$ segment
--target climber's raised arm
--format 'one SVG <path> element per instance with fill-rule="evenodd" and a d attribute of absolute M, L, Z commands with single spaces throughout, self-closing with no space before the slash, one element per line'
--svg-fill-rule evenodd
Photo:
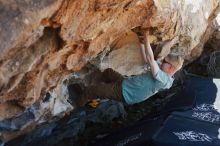
<path fill-rule="evenodd" d="M 149 64 L 147 58 L 146 58 L 145 45 L 143 44 L 141 44 L 141 50 L 142 58 L 143 58 L 145 63 Z"/>
<path fill-rule="evenodd" d="M 159 69 L 157 62 L 155 61 L 153 52 L 149 42 L 148 35 L 149 32 L 145 32 L 144 37 L 144 46 L 143 46 L 145 50 L 144 53 L 145 51 L 145 57 L 148 64 L 150 65 L 151 71 L 153 75 L 153 76 L 157 76 L 156 75 Z"/>

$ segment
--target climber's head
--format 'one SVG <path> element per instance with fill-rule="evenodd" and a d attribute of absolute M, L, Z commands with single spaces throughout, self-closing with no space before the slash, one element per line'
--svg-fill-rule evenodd
<path fill-rule="evenodd" d="M 182 66 L 184 61 L 181 57 L 175 54 L 168 54 L 163 60 L 161 65 L 161 69 L 165 72 L 171 76 L 172 76 L 180 69 L 181 69 Z"/>

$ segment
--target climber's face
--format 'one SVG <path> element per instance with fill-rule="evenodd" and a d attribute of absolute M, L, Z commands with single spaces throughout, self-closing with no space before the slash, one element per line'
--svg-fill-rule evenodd
<path fill-rule="evenodd" d="M 161 65 L 161 69 L 165 72 L 171 76 L 173 76 L 180 68 L 181 70 L 184 60 L 183 58 L 175 54 L 169 54 L 169 55 L 165 57 Z"/>
<path fill-rule="evenodd" d="M 162 65 L 161 63 L 161 68 L 165 71 L 166 71 L 170 68 L 171 68 L 172 65 L 170 63 L 163 61 Z"/>
<path fill-rule="evenodd" d="M 171 76 L 176 72 L 176 71 L 173 65 L 172 64 L 168 62 L 164 59 L 161 65 L 161 69 L 165 72 Z"/>

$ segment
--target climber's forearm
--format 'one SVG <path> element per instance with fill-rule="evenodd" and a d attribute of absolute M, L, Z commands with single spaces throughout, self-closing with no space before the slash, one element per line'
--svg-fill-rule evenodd
<path fill-rule="evenodd" d="M 148 64 L 148 61 L 146 57 L 145 46 L 144 44 L 139 45 L 141 46 L 141 51 L 142 57 L 144 61 L 144 62 Z"/>
<path fill-rule="evenodd" d="M 155 62 L 154 57 L 154 55 L 151 47 L 148 39 L 148 37 L 146 34 L 145 39 L 145 44 L 144 42 L 145 48 L 145 52 L 146 58 L 149 64 L 153 62 L 154 60 Z"/>
<path fill-rule="evenodd" d="M 153 76 L 157 76 L 156 75 L 158 71 L 158 66 L 154 58 L 154 55 L 148 39 L 148 31 L 145 35 L 145 47 L 144 45 L 145 51 L 146 59 L 149 65 L 150 65 L 151 71 L 153 75 Z"/>

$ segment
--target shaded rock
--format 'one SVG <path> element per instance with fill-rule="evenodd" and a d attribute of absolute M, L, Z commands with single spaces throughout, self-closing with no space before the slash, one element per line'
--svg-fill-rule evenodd
<path fill-rule="evenodd" d="M 16 130 L 20 130 L 22 127 L 23 126 L 32 120 L 36 119 L 35 118 L 33 114 L 32 112 L 31 114 L 31 112 L 27 110 L 28 111 L 26 111 L 19 116 L 15 118 L 7 119 L 4 120 L 0 122 L 0 133 L 4 132 L 6 130 L 12 130 L 10 131 Z"/>
<path fill-rule="evenodd" d="M 41 35 L 42 37 L 44 27 L 40 24 L 41 20 L 44 18 L 51 17 L 61 4 L 62 0 L 56 1 L 52 0 L 38 1 L 40 0 L 28 1 L 22 1 L 22 2 L 17 0 L 15 1 L 10 0 L 8 1 L 1 1 L 0 4 L 0 16 L 1 20 L 0 25 L 0 38 L 1 42 L 0 47 L 1 52 L 0 59 L 1 60 L 4 58 L 8 58 L 13 57 L 6 54 L 9 54 L 14 56 L 16 52 L 17 54 L 18 48 L 26 46 L 27 47 L 35 42 Z"/>
<path fill-rule="evenodd" d="M 9 59 L 5 60 L 5 62 L 0 65 L 0 83 L 1 93 L 0 98 L 1 100 L 0 102 L 3 102 L 7 100 L 15 100 L 24 99 L 25 96 L 28 96 L 28 100 L 30 105 L 37 100 L 30 95 L 33 95 L 33 89 L 35 93 L 35 94 L 39 96 L 41 88 L 41 84 L 46 84 L 41 80 L 44 80 L 45 76 L 42 71 L 44 71 L 40 68 L 45 68 L 45 64 L 41 64 L 46 56 L 45 55 L 50 52 L 52 52 L 57 49 L 58 44 L 56 43 L 57 39 L 56 32 L 55 30 L 47 29 L 44 32 L 44 34 L 37 42 L 33 44 L 28 48 L 24 47 L 20 49 L 19 53 L 16 54 L 13 59 Z M 8 92 L 8 95 L 3 95 L 1 94 Z M 4 98 L 1 98 L 3 96 L 8 96 Z M 32 88 L 35 87 L 35 89 Z M 4 99 L 7 98 L 6 100 Z"/>
<path fill-rule="evenodd" d="M 154 46 L 159 57 L 165 57 L 169 52 L 173 52 L 182 56 L 189 62 L 199 57 L 203 49 L 205 44 L 213 33 L 217 39 L 218 33 L 216 30 L 217 24 L 213 23 L 219 11 L 220 7 L 219 0 L 196 1 L 190 0 L 177 1 L 171 0 L 83 0 L 61 0 L 57 1 L 49 0 L 41 1 L 37 0 L 31 1 L 9 1 L 0 1 L 0 48 L 1 52 L 0 57 L 0 108 L 7 112 L 0 114 L 2 120 L 19 116 L 25 109 L 36 107 L 35 119 L 40 120 L 32 125 L 37 124 L 47 121 L 53 120 L 53 116 L 63 117 L 62 114 L 75 108 L 68 101 L 68 94 L 64 80 L 73 77 L 73 82 L 90 82 L 86 78 L 93 68 L 81 69 L 87 64 L 91 62 L 102 71 L 109 66 L 122 74 L 128 76 L 144 72 L 143 60 L 141 58 L 137 37 L 141 37 L 141 31 L 150 30 L 150 42 Z M 170 50 L 163 50 L 161 44 L 169 40 L 177 40 Z M 18 132 L 15 135 L 5 134 L 3 139 L 10 139 L 23 132 Z M 51 98 L 46 102 L 42 102 L 46 93 L 51 93 Z M 5 110 L 11 108 L 16 110 Z M 213 48 L 218 48 L 218 46 L 213 46 Z M 217 45 L 216 41 L 212 41 Z"/>
<path fill-rule="evenodd" d="M 21 114 L 24 110 L 24 109 L 18 106 L 13 104 L 14 103 L 2 103 L 4 104 L 0 104 L 0 121 L 5 119 L 12 118 L 13 116 Z"/>
<path fill-rule="evenodd" d="M 198 59 L 187 66 L 186 69 L 189 72 L 195 75 L 197 75 L 207 77 L 220 78 L 220 63 L 219 65 L 220 59 L 220 50 L 217 51 L 209 52 L 207 52 L 202 54 Z"/>
<path fill-rule="evenodd" d="M 119 117 L 125 117 L 126 115 L 126 111 L 124 109 L 123 104 L 119 102 L 113 101 L 109 100 L 111 101 L 105 102 L 103 103 L 94 110 L 94 112 L 93 112 L 87 116 L 88 121 L 90 121 L 96 123 L 104 123 L 110 121 L 111 121 L 116 118 Z"/>
<path fill-rule="evenodd" d="M 54 145 L 65 139 L 70 138 L 73 140 L 71 141 L 76 141 L 78 136 L 84 131 L 88 122 L 98 123 L 102 123 L 111 122 L 114 118 L 124 117 L 126 113 L 122 104 L 115 101 L 109 101 L 101 103 L 98 107 L 98 108 L 92 110 L 90 109 L 81 110 L 73 112 L 70 116 L 66 117 L 54 122 L 45 124 L 38 127 L 38 128 L 23 136 L 21 136 L 5 144 L 10 146 L 17 145 L 23 145 L 21 146 L 31 145 L 35 146 L 40 145 Z"/>

